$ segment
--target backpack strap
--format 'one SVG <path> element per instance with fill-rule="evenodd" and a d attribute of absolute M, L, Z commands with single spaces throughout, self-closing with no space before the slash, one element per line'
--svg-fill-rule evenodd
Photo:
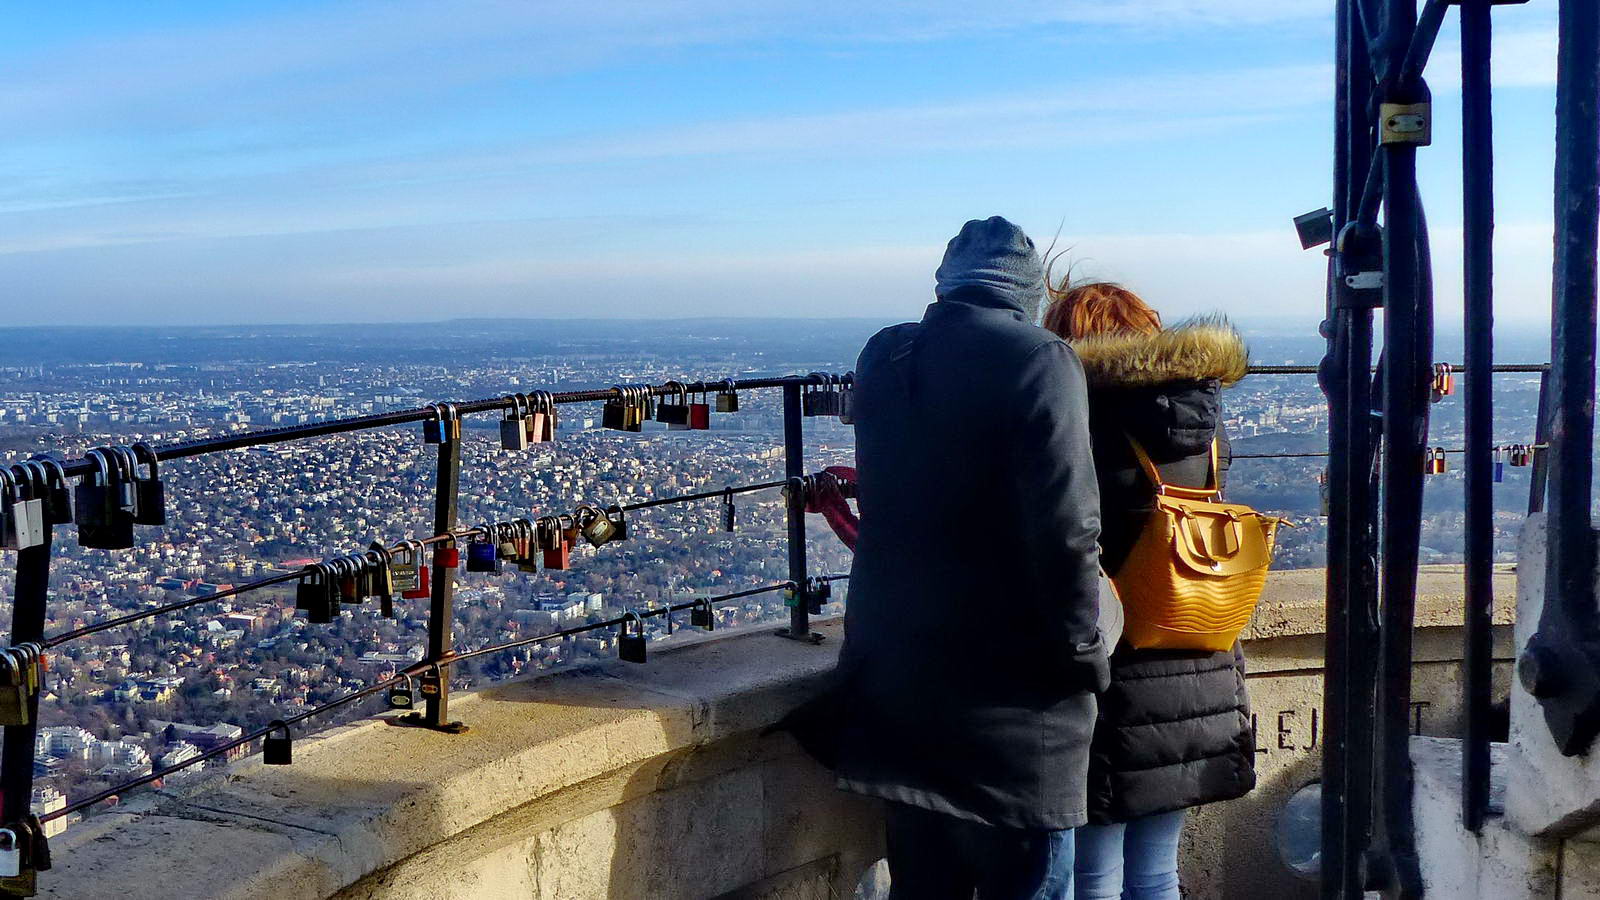
<path fill-rule="evenodd" d="M 1198 488 L 1169 485 L 1164 482 L 1157 468 L 1141 444 L 1130 434 L 1125 433 L 1133 452 L 1143 471 L 1154 487 L 1158 495 L 1172 494 L 1193 499 L 1215 498 L 1221 495 L 1217 484 L 1219 455 L 1219 441 L 1214 437 L 1209 449 L 1209 471 L 1206 487 Z"/>

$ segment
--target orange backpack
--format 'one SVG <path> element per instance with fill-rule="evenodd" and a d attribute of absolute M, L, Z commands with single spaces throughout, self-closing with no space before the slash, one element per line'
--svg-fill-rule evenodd
<path fill-rule="evenodd" d="M 1113 580 L 1125 608 L 1124 637 L 1132 647 L 1217 651 L 1230 649 L 1250 620 L 1264 587 L 1281 518 L 1263 515 L 1249 506 L 1222 502 L 1218 479 L 1218 448 L 1214 440 L 1210 452 L 1210 487 L 1194 488 L 1166 484 L 1143 447 L 1130 436 L 1133 452 L 1155 489 L 1154 508 L 1141 534 Z"/>

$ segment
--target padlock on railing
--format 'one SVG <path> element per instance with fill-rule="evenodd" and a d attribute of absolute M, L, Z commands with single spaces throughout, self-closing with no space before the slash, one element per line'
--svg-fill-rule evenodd
<path fill-rule="evenodd" d="M 557 436 L 558 415 L 554 395 L 547 391 L 538 391 L 534 393 L 535 407 L 530 423 L 530 438 L 536 442 L 546 442 L 555 441 Z"/>
<path fill-rule="evenodd" d="M 732 532 L 736 530 L 736 520 L 737 514 L 734 499 L 734 491 L 730 488 L 726 488 L 723 494 L 723 531 Z"/>
<path fill-rule="evenodd" d="M 54 524 L 67 524 L 75 521 L 75 516 L 73 492 L 64 468 L 59 461 L 52 458 L 42 458 L 36 463 L 46 470 L 48 481 L 48 491 L 46 497 L 46 512 L 50 522 Z"/>
<path fill-rule="evenodd" d="M 375 541 L 369 545 L 368 558 L 371 574 L 371 595 L 376 597 L 380 604 L 380 614 L 386 618 L 394 618 L 393 598 L 396 591 L 392 566 L 393 557 L 388 548 L 381 543 Z"/>
<path fill-rule="evenodd" d="M 165 490 L 159 476 L 157 455 L 152 447 L 145 443 L 137 443 L 132 448 L 136 465 L 141 460 L 148 468 L 148 478 L 139 478 L 136 471 L 133 483 L 135 494 L 135 523 L 144 525 L 165 526 L 167 517 Z"/>
<path fill-rule="evenodd" d="M 699 598 L 694 601 L 694 605 L 690 611 L 690 625 L 702 628 L 708 631 L 714 630 L 716 624 L 713 606 L 708 598 Z"/>
<path fill-rule="evenodd" d="M 521 394 L 514 394 L 506 398 L 510 405 L 507 409 L 505 416 L 500 423 L 500 436 L 502 449 L 509 451 L 518 451 L 527 449 L 530 441 L 529 412 L 526 397 Z"/>
<path fill-rule="evenodd" d="M 621 624 L 621 631 L 618 638 L 618 657 L 623 661 L 640 664 L 647 662 L 647 649 L 643 617 L 635 610 L 627 610 Z M 628 626 L 630 622 L 635 624 L 637 630 L 631 633 Z"/>
<path fill-rule="evenodd" d="M 1498 446 L 1493 449 L 1493 483 L 1503 483 L 1505 472 L 1504 448 Z"/>
<path fill-rule="evenodd" d="M 710 414 L 711 406 L 705 390 L 699 391 L 699 401 L 689 403 L 689 428 L 693 430 L 710 430 Z"/>
<path fill-rule="evenodd" d="M 0 548 L 18 550 L 36 547 L 43 543 L 44 512 L 42 499 L 31 495 L 34 490 L 31 485 L 31 479 L 7 469 L 0 469 Z"/>
<path fill-rule="evenodd" d="M 723 383 L 716 396 L 715 403 L 716 411 L 720 413 L 731 413 L 738 412 L 740 408 L 739 400 L 733 380 L 727 379 Z"/>
<path fill-rule="evenodd" d="M 669 381 L 664 386 L 673 393 L 663 396 L 656 409 L 656 421 L 668 425 L 669 430 L 685 430 L 689 428 L 690 405 L 687 391 L 681 382 Z"/>
<path fill-rule="evenodd" d="M 418 677 L 418 690 L 424 699 L 436 699 L 441 695 L 444 676 L 439 666 L 436 663 Z"/>
<path fill-rule="evenodd" d="M 1454 385 L 1452 367 L 1445 363 L 1434 364 L 1430 392 L 1432 402 L 1437 403 L 1454 392 Z"/>
<path fill-rule="evenodd" d="M 837 415 L 842 424 L 851 425 L 855 424 L 854 395 L 854 372 L 844 374 L 842 378 L 838 399 L 838 406 Z"/>
<path fill-rule="evenodd" d="M 436 546 L 433 553 L 433 566 L 435 570 L 454 569 L 460 567 L 460 549 L 453 543 L 448 545 Z"/>
<path fill-rule="evenodd" d="M 428 566 L 422 563 L 423 545 L 417 541 L 407 540 L 404 544 L 402 552 L 406 554 L 406 559 L 392 559 L 390 566 L 394 588 L 404 599 L 422 599 L 430 596 L 429 572 Z"/>
<path fill-rule="evenodd" d="M 20 876 L 23 870 L 23 852 L 22 841 L 14 828 L 0 828 L 0 878 L 14 878 Z"/>
<path fill-rule="evenodd" d="M 411 675 L 402 673 L 399 677 L 404 680 L 390 686 L 387 696 L 387 703 L 389 708 L 410 710 L 414 707 L 415 697 Z"/>
<path fill-rule="evenodd" d="M 598 547 L 612 540 L 616 532 L 613 521 L 595 506 L 583 506 L 577 511 L 579 526 L 583 537 L 591 546 Z"/>
<path fill-rule="evenodd" d="M 543 555 L 543 564 L 546 569 L 565 570 L 570 562 L 571 544 L 567 541 L 565 532 L 558 517 L 546 516 L 538 518 L 535 525 L 537 545 Z"/>
<path fill-rule="evenodd" d="M 480 573 L 499 574 L 501 566 L 496 545 L 492 539 L 485 535 L 478 535 L 472 539 L 467 548 L 466 571 Z"/>
<path fill-rule="evenodd" d="M 15 648 L 5 648 L 0 654 L 0 725 L 27 725 L 30 720 L 30 703 L 29 680 L 24 654 L 14 652 Z"/>
<path fill-rule="evenodd" d="M 292 765 L 292 734 L 288 725 L 281 719 L 270 722 L 268 726 L 269 730 L 264 738 L 262 747 L 263 765 Z M 276 735 L 281 730 L 282 736 Z"/>

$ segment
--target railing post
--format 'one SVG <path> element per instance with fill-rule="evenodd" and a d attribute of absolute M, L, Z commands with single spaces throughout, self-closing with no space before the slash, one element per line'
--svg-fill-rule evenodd
<path fill-rule="evenodd" d="M 1493 513 L 1493 290 L 1492 283 L 1493 217 L 1493 174 L 1490 66 L 1491 32 L 1490 0 L 1463 0 L 1461 7 L 1461 48 L 1463 136 L 1464 254 L 1465 561 L 1464 704 L 1467 719 L 1462 774 L 1463 823 L 1468 830 L 1480 831 L 1488 808 L 1490 783 L 1490 719 L 1492 702 L 1492 635 L 1494 534 Z"/>
<path fill-rule="evenodd" d="M 1544 449 L 1535 449 L 1532 456 L 1529 493 L 1527 510 L 1530 515 L 1544 511 L 1549 473 L 1549 460 L 1548 445 L 1551 414 L 1550 405 L 1550 371 L 1547 366 L 1541 374 L 1537 408 L 1534 439 L 1536 446 Z"/>
<path fill-rule="evenodd" d="M 35 747 L 38 725 L 38 694 L 31 692 L 27 698 L 28 724 L 4 727 L 3 755 L 0 759 L 0 823 L 10 824 L 20 822 L 30 813 Z M 11 637 L 11 645 L 43 641 L 53 541 L 53 525 L 46 519 L 43 530 L 44 540 L 41 545 L 17 552 L 15 591 Z"/>
<path fill-rule="evenodd" d="M 795 588 L 787 596 L 790 618 L 789 627 L 778 631 L 780 636 L 796 640 L 815 641 L 820 638 L 811 632 L 809 621 L 810 592 L 808 586 L 805 504 L 805 497 L 797 481 L 805 476 L 801 392 L 805 378 L 792 378 L 783 385 L 785 473 L 790 488 L 786 491 L 786 513 L 788 560 L 788 578 Z"/>
<path fill-rule="evenodd" d="M 453 646 L 453 597 L 456 568 L 437 565 L 441 550 L 449 549 L 459 558 L 459 549 L 451 542 L 435 547 L 432 574 L 426 661 L 437 662 L 449 654 Z M 451 434 L 446 422 L 446 439 L 438 445 L 434 522 L 434 535 L 450 534 L 456 528 L 461 457 L 461 440 L 458 434 Z M 420 714 L 413 713 L 390 721 L 397 723 L 420 726 L 451 733 L 461 733 L 468 729 L 462 722 L 449 720 L 450 666 L 440 666 L 438 692 L 425 696 L 425 705 Z"/>
<path fill-rule="evenodd" d="M 1595 607 L 1595 531 L 1591 520 L 1596 352 L 1597 224 L 1600 220 L 1600 58 L 1600 8 L 1591 0 L 1564 0 L 1559 5 L 1554 196 L 1555 241 L 1553 275 L 1548 502 L 1545 595 L 1537 632 L 1518 656 L 1518 676 L 1525 689 L 1540 701 L 1553 740 L 1564 755 L 1585 754 L 1600 730 L 1600 616 Z"/>

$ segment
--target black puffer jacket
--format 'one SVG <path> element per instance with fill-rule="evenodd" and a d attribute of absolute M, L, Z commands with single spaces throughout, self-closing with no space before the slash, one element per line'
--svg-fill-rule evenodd
<path fill-rule="evenodd" d="M 1112 685 L 1102 697 L 1092 749 L 1088 790 L 1090 822 L 1105 824 L 1242 796 L 1254 787 L 1254 744 L 1244 680 L 1244 659 L 1239 647 L 1218 653 L 1131 649 L 1124 642 L 1111 657 Z M 1100 338 L 1076 344 L 1090 387 L 1091 427 L 1102 507 L 1102 564 L 1114 574 L 1132 548 L 1153 508 L 1154 488 L 1138 466 L 1127 437 L 1132 434 L 1146 450 L 1167 482 L 1200 487 L 1208 480 L 1210 442 L 1220 439 L 1218 480 L 1224 479 L 1231 454 L 1220 427 L 1220 390 L 1242 378 L 1248 358 L 1241 337 L 1222 320 L 1199 320 L 1150 336 Z"/>

